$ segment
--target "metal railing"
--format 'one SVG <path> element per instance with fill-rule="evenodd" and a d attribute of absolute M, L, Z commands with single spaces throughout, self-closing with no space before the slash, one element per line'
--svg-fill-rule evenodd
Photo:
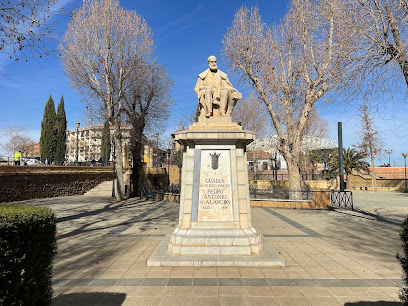
<path fill-rule="evenodd" d="M 353 210 L 353 202 L 352 191 L 331 190 L 330 193 L 330 205 L 334 207 L 344 208 Z"/>
<path fill-rule="evenodd" d="M 302 181 L 309 180 L 325 180 L 324 174 L 320 173 L 316 174 L 312 173 L 304 173 L 306 174 L 301 174 L 301 179 Z M 275 175 L 272 173 L 258 173 L 258 172 L 253 174 L 254 180 L 268 180 L 270 181 L 275 180 Z M 277 174 L 276 177 L 278 181 L 283 181 L 288 180 L 289 177 L 287 173 L 283 173 L 285 174 Z"/>
<path fill-rule="evenodd" d="M 313 191 L 307 189 L 299 191 L 291 191 L 287 188 L 278 187 L 267 187 L 263 188 L 252 186 L 249 187 L 250 199 L 254 200 L 265 199 L 286 199 L 295 198 L 301 200 L 313 200 Z"/>
<path fill-rule="evenodd" d="M 156 194 L 168 194 L 179 195 L 180 193 L 180 184 L 172 184 L 168 186 L 153 186 L 155 187 L 147 186 L 143 186 L 141 190 L 141 197 L 154 199 L 156 196 Z"/>

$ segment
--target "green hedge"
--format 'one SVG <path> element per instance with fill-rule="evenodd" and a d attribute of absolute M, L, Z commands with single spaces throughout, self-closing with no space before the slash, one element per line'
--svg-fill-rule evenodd
<path fill-rule="evenodd" d="M 403 271 L 403 277 L 404 289 L 403 287 L 400 293 L 400 298 L 403 303 L 403 305 L 408 305 L 408 217 L 402 222 L 402 227 L 400 231 L 400 237 L 402 241 L 403 254 L 398 254 L 397 257 L 402 267 Z"/>
<path fill-rule="evenodd" d="M 51 283 L 52 275 L 52 262 L 53 258 L 56 253 L 56 218 L 52 210 L 46 207 L 0 205 L 0 305 L 48 305 L 51 303 L 52 291 Z"/>

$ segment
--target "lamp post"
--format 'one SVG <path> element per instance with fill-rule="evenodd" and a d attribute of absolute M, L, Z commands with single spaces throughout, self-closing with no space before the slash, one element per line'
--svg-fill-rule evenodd
<path fill-rule="evenodd" d="M 402 155 L 404 158 L 405 175 L 405 191 L 403 192 L 408 193 L 407 180 L 407 168 L 406 159 L 408 155 L 408 153 L 402 153 Z"/>
<path fill-rule="evenodd" d="M 159 156 L 158 152 L 159 148 L 159 133 L 157 133 L 155 134 L 156 138 L 156 167 L 159 167 L 159 163 L 158 160 Z"/>
<path fill-rule="evenodd" d="M 385 153 L 389 155 L 389 161 L 388 166 L 391 167 L 390 159 L 390 155 L 394 152 L 393 151 L 392 149 L 388 149 L 388 151 L 386 148 Z"/>
<path fill-rule="evenodd" d="M 69 164 L 68 161 L 68 141 L 69 131 L 70 130 L 66 129 L 66 146 L 65 155 L 64 166 L 67 166 Z"/>
<path fill-rule="evenodd" d="M 76 132 L 77 130 L 76 137 L 76 156 L 75 163 L 76 161 L 76 166 L 78 166 L 78 162 L 79 150 L 79 143 L 78 139 L 79 133 L 80 122 L 78 120 L 76 123 Z"/>
<path fill-rule="evenodd" d="M 167 156 L 168 172 L 168 185 L 170 185 L 170 163 L 171 149 L 167 149 Z"/>

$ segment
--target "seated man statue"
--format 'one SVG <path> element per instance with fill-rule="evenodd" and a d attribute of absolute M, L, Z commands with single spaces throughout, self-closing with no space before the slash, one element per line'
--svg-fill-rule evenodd
<path fill-rule="evenodd" d="M 200 110 L 200 116 L 204 116 L 208 118 L 211 116 L 230 116 L 233 109 L 238 100 L 242 98 L 242 95 L 237 90 L 233 88 L 232 84 L 230 83 L 226 74 L 217 68 L 217 60 L 215 56 L 209 56 L 208 61 L 209 69 L 206 70 L 198 75 L 198 79 L 194 89 L 198 95 Z M 217 112 L 213 111 L 217 109 Z"/>

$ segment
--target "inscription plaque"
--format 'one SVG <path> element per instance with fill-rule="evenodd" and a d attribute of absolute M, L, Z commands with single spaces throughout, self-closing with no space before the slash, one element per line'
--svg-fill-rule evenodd
<path fill-rule="evenodd" d="M 198 221 L 233 221 L 231 182 L 230 155 L 230 150 L 201 150 L 201 163 L 199 196 L 198 215 Z"/>

